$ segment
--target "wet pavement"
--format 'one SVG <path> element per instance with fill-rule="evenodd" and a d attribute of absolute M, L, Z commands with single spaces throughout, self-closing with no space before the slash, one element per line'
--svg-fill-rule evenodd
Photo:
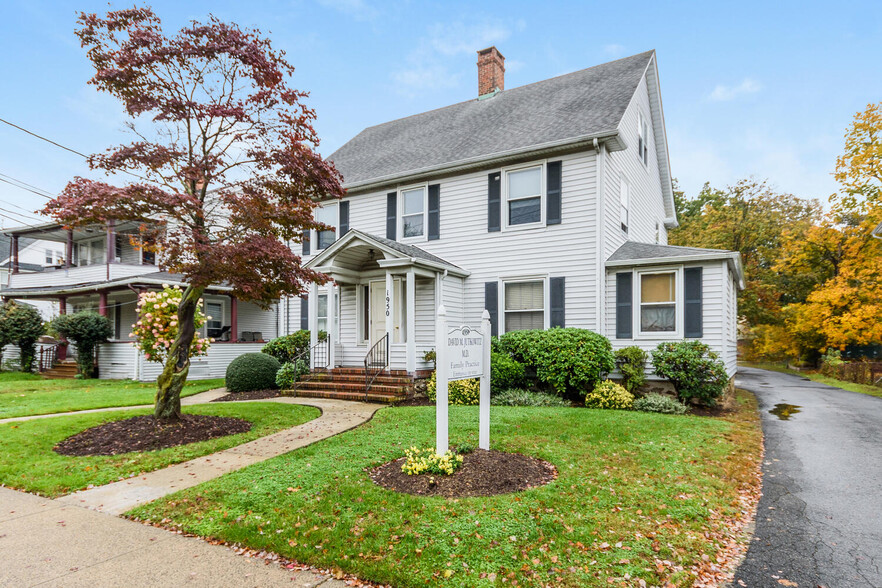
<path fill-rule="evenodd" d="M 755 536 L 745 560 L 736 572 L 735 585 L 755 588 L 788 586 L 838 588 L 882 587 L 882 399 L 816 383 L 799 376 L 749 368 L 739 368 L 736 385 L 755 393 L 759 401 L 765 440 L 763 495 L 758 507 Z"/>

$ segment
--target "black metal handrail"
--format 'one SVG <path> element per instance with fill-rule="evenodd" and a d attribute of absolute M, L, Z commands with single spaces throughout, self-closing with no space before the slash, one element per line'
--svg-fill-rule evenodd
<path fill-rule="evenodd" d="M 299 383 L 305 382 L 313 379 L 317 370 L 326 370 L 330 364 L 330 337 L 326 336 L 319 340 L 312 348 L 305 350 L 296 356 L 292 362 L 296 366 L 302 361 L 306 361 L 310 369 L 304 374 L 298 374 L 293 384 L 292 391 L 295 395 Z"/>
<path fill-rule="evenodd" d="M 366 384 L 365 391 L 367 393 L 374 381 L 389 365 L 389 336 L 387 332 L 382 338 L 373 345 L 366 355 L 364 360 Z"/>

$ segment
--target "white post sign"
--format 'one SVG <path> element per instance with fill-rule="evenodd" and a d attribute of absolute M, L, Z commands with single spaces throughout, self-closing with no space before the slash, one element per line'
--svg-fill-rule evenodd
<path fill-rule="evenodd" d="M 488 311 L 483 312 L 481 329 L 475 329 L 465 325 L 452 328 L 448 327 L 445 307 L 443 305 L 438 308 L 436 327 L 436 451 L 441 455 L 449 450 L 448 426 L 449 420 L 448 397 L 448 382 L 453 381 L 480 377 L 479 436 L 479 445 L 481 449 L 489 450 L 490 363 L 490 317 Z"/>

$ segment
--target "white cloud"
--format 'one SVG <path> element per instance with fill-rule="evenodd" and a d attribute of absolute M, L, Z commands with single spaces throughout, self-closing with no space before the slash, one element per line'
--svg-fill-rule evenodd
<path fill-rule="evenodd" d="M 625 46 L 618 44 L 608 44 L 603 47 L 603 51 L 605 55 L 612 57 L 619 57 L 625 54 Z"/>
<path fill-rule="evenodd" d="M 392 73 L 392 78 L 399 88 L 406 88 L 405 93 L 412 94 L 419 90 L 435 90 L 446 88 L 455 87 L 459 81 L 460 75 L 451 74 L 444 65 L 432 65 L 422 66 L 416 65 Z"/>
<path fill-rule="evenodd" d="M 370 21 L 377 17 L 378 11 L 372 6 L 363 0 L 319 0 L 319 4 L 327 8 L 333 9 L 348 16 L 360 21 Z"/>
<path fill-rule="evenodd" d="M 497 22 L 496 23 L 488 22 L 476 25 L 467 25 L 461 22 L 444 24 L 436 24 L 429 28 L 429 44 L 440 54 L 450 56 L 475 53 L 479 50 L 501 42 L 509 38 L 511 31 L 509 27 Z"/>
<path fill-rule="evenodd" d="M 757 81 L 750 78 L 745 78 L 738 86 L 730 86 L 718 84 L 709 95 L 709 99 L 713 101 L 730 101 L 742 95 L 755 93 L 759 92 L 762 88 L 761 84 Z"/>

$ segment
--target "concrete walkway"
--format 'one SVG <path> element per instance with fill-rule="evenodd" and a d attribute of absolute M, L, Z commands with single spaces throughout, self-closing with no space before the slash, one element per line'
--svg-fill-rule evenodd
<path fill-rule="evenodd" d="M 305 399 L 280 397 L 258 401 L 307 405 L 319 408 L 322 412 L 321 416 L 304 424 L 281 431 L 229 449 L 135 477 L 90 489 L 80 491 L 58 499 L 62 503 L 81 506 L 111 514 L 121 514 L 138 505 L 147 503 L 177 491 L 194 486 L 222 475 L 305 446 L 355 427 L 369 420 L 382 405 L 326 399 Z"/>
<path fill-rule="evenodd" d="M 67 412 L 55 413 L 0 419 L 0 423 L 23 421 L 27 421 L 39 419 L 104 412 L 118 411 L 153 408 L 153 404 L 146 405 L 137 405 L 117 407 L 109 407 Z M 227 394 L 226 388 L 217 388 L 186 397 L 181 400 L 182 406 L 188 406 L 210 402 Z"/>
<path fill-rule="evenodd" d="M 221 587 L 235 586 L 244 588 L 280 585 L 307 588 L 344 588 L 344 582 L 310 571 L 286 570 L 277 565 L 238 555 L 228 548 L 75 506 L 0 487 L 0 552 L 4 561 L 0 568 L 0 586 L 19 587 L 44 586 L 81 587 L 166 587 L 170 586 Z"/>

